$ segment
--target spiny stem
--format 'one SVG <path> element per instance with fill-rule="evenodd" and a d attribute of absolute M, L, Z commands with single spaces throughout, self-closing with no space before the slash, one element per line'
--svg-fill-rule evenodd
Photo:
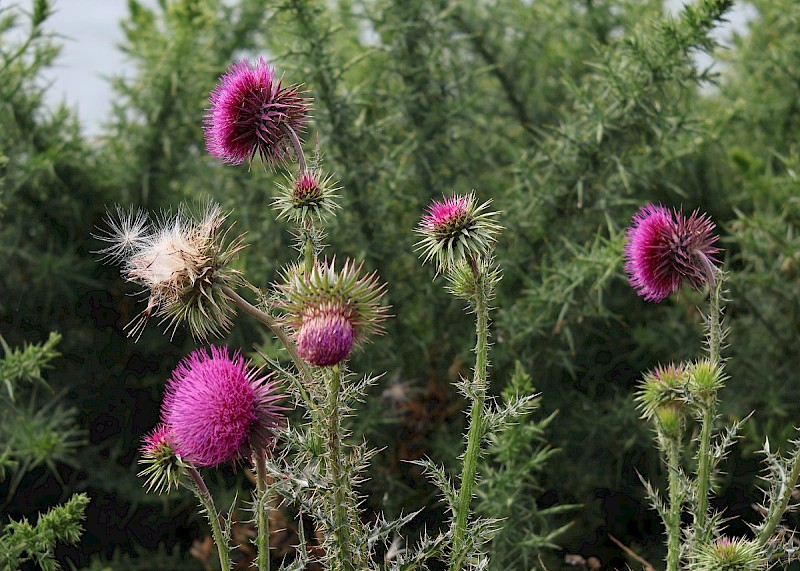
<path fill-rule="evenodd" d="M 662 437 L 667 461 L 669 489 L 669 521 L 665 522 L 667 530 L 668 542 L 668 551 L 666 571 L 678 571 L 679 566 L 681 531 L 680 527 L 681 519 L 681 504 L 680 463 L 680 457 L 679 440 L 672 438 Z"/>
<path fill-rule="evenodd" d="M 222 530 L 223 517 L 217 511 L 214 504 L 213 499 L 205 483 L 196 468 L 190 466 L 187 470 L 195 486 L 189 486 L 198 498 L 206 511 L 212 529 L 212 533 L 218 552 L 221 568 L 224 571 L 229 571 L 231 567 L 230 555 L 228 545 Z"/>
<path fill-rule="evenodd" d="M 312 229 L 308 223 L 302 231 L 305 237 L 303 255 L 304 253 L 304 269 L 306 276 L 310 276 L 313 270 L 315 259 L 315 250 L 312 237 Z"/>
<path fill-rule="evenodd" d="M 291 376 L 303 399 L 312 410 L 316 410 L 317 406 L 311 398 L 304 386 L 313 386 L 314 381 L 312 372 L 306 363 L 300 358 L 294 343 L 283 330 L 280 326 L 271 316 L 255 307 L 239 295 L 232 289 L 228 286 L 223 286 L 221 290 L 244 312 L 268 327 L 286 349 L 295 365 L 299 371 L 302 378 L 299 382 L 292 376 Z"/>
<path fill-rule="evenodd" d="M 328 408 L 326 412 L 328 423 L 328 450 L 325 457 L 327 470 L 332 481 L 333 491 L 332 497 L 333 503 L 332 509 L 334 522 L 333 529 L 328 531 L 333 535 L 335 548 L 334 559 L 337 563 L 336 571 L 349 571 L 355 569 L 350 550 L 350 528 L 347 510 L 349 485 L 344 470 L 344 460 L 341 449 L 341 433 L 339 403 L 340 383 L 341 383 L 339 366 L 333 366 L 328 377 Z"/>
<path fill-rule="evenodd" d="M 757 542 L 760 547 L 764 547 L 770 539 L 774 531 L 780 522 L 787 508 L 800 476 L 800 448 L 795 453 L 789 475 L 784 484 L 779 501 L 771 504 L 763 526 L 759 531 L 757 537 Z"/>
<path fill-rule="evenodd" d="M 484 436 L 484 404 L 487 386 L 488 350 L 488 302 L 484 276 L 480 275 L 477 278 L 479 285 L 475 303 L 476 321 L 476 361 L 472 385 L 472 402 L 467 440 L 467 444 L 461 478 L 461 485 L 456 502 L 453 529 L 453 547 L 451 552 L 450 571 L 461 571 L 463 559 L 466 555 L 466 528 L 469 515 L 481 442 Z"/>
<path fill-rule="evenodd" d="M 299 173 L 302 174 L 307 171 L 307 165 L 301 142 L 300 141 L 298 136 L 291 126 L 286 125 L 284 126 L 295 151 L 298 161 Z"/>
<path fill-rule="evenodd" d="M 709 535 L 708 524 L 708 511 L 712 460 L 711 453 L 711 435 L 716 413 L 716 396 L 714 395 L 708 401 L 702 404 L 702 411 L 701 430 L 699 443 L 697 477 L 697 490 L 698 496 L 694 520 L 695 540 L 708 539 Z M 724 273 L 715 269 L 709 302 L 709 312 L 707 318 L 707 338 L 709 358 L 712 365 L 718 368 L 722 366 L 721 359 L 721 347 L 723 335 L 721 320 L 722 309 L 721 305 L 724 280 Z"/>
<path fill-rule="evenodd" d="M 263 450 L 254 452 L 254 461 L 256 472 L 257 490 L 254 504 L 257 511 L 257 569 L 260 571 L 270 571 L 270 563 L 269 542 L 270 538 L 269 521 L 269 512 L 270 508 L 267 496 L 267 477 L 266 464 Z"/>

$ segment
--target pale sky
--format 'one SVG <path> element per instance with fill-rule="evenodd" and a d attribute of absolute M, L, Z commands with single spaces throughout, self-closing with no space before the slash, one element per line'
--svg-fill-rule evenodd
<path fill-rule="evenodd" d="M 123 40 L 119 23 L 127 14 L 127 0 L 56 0 L 54 16 L 49 20 L 49 29 L 61 35 L 63 45 L 61 55 L 46 76 L 52 83 L 47 96 L 51 102 L 64 101 L 71 107 L 76 108 L 86 135 L 92 135 L 100 132 L 102 122 L 109 118 L 111 92 L 107 78 L 114 74 L 126 73 L 126 61 L 117 46 Z M 739 2 L 729 17 L 730 23 L 718 32 L 721 38 L 729 37 L 732 30 L 743 30 L 747 21 L 755 15 L 755 10 L 749 5 Z M 686 1 L 680 0 L 666 0 L 669 10 L 676 10 Z M 157 0 L 141 0 L 144 5 L 155 6 Z M 25 0 L 19 0 L 22 5 L 28 4 Z"/>

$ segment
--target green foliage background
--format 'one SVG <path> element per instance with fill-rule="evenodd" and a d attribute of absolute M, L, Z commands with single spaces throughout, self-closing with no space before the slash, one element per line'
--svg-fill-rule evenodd
<path fill-rule="evenodd" d="M 161 0 L 155 11 L 130 0 L 123 47 L 134 73 L 114 79 L 114 108 L 99 137 L 86 140 L 72 111 L 44 105 L 41 73 L 58 56 L 44 1 L 0 9 L 0 334 L 13 346 L 44 341 L 51 330 L 64 336 L 51 381 L 65 407 L 73 408 L 87 442 L 64 461 L 40 464 L 0 482 L 4 516 L 30 515 L 83 490 L 90 496 L 83 544 L 62 555 L 90 568 L 202 568 L 186 553 L 192 541 L 207 533 L 188 496 L 148 497 L 135 477 L 138 439 L 155 424 L 165 378 L 194 342 L 182 333 L 168 340 L 152 324 L 137 345 L 125 338 L 121 328 L 142 308 L 115 270 L 95 263 L 93 234 L 109 204 L 138 205 L 155 210 L 210 196 L 222 203 L 250 243 L 239 262 L 251 282 L 266 288 L 293 256 L 288 228 L 275 221 L 269 206 L 276 178 L 264 169 L 220 167 L 204 152 L 201 125 L 209 91 L 232 59 L 263 54 L 292 82 L 304 82 L 316 102 L 308 149 L 318 140 L 326 164 L 343 186 L 342 210 L 330 231 L 331 252 L 363 259 L 388 282 L 394 315 L 386 334 L 354 359 L 355 370 L 387 371 L 386 378 L 352 421 L 355 434 L 385 449 L 363 491 L 369 495 L 364 511 L 385 509 L 391 516 L 427 505 L 415 531 L 442 523 L 433 489 L 407 460 L 426 455 L 452 468 L 460 451 L 464 415 L 451 381 L 471 366 L 471 320 L 416 259 L 411 231 L 431 198 L 474 189 L 503 213 L 498 255 L 504 273 L 493 330 L 493 380 L 498 395 L 519 361 L 543 396 L 526 441 L 504 444 L 538 460 L 516 467 L 529 496 L 519 510 L 496 510 L 538 539 L 572 519 L 574 524 L 553 541 L 564 549 L 542 551 L 549 568 L 557 570 L 567 552 L 599 556 L 611 569 L 626 562 L 609 538 L 611 533 L 654 563 L 663 558 L 662 535 L 646 505 L 636 471 L 658 482 L 663 476 L 647 429 L 636 413 L 630 396 L 642 369 L 696 355 L 701 339 L 697 294 L 683 291 L 659 306 L 642 302 L 625 282 L 621 255 L 625 227 L 638 206 L 649 201 L 708 211 L 719 226 L 731 281 L 729 373 L 721 414 L 732 419 L 757 411 L 719 486 L 730 513 L 750 512 L 758 459 L 752 454 L 765 437 L 784 443 L 797 423 L 800 315 L 800 140 L 800 5 L 794 0 L 751 0 L 758 14 L 746 33 L 722 50 L 709 38 L 733 2 L 699 0 L 673 20 L 655 0 L 339 0 L 333 3 L 314 0 Z M 504 466 L 502 447 L 487 459 L 487 483 L 478 499 L 488 512 L 520 493 L 488 475 Z M 243 348 L 272 342 L 242 317 L 226 342 Z M 242 472 L 222 471 L 216 482 L 229 506 L 237 486 L 247 485 Z M 715 70 L 698 68 L 694 55 L 705 50 L 723 63 Z M 507 563 L 526 570 L 546 540 Z M 540 508 L 581 503 L 577 510 L 538 517 Z M 563 451 L 540 458 L 542 437 Z"/>

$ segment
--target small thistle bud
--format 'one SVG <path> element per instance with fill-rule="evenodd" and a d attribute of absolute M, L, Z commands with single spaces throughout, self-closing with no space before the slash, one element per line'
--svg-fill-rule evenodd
<path fill-rule="evenodd" d="M 424 264 L 433 258 L 437 262 L 437 272 L 451 268 L 461 259 L 488 257 L 496 240 L 496 235 L 501 228 L 493 219 L 498 213 L 487 210 L 492 201 L 486 201 L 478 206 L 474 192 L 464 196 L 456 195 L 447 198 L 443 197 L 443 201 L 433 201 L 415 231 L 422 239 L 414 246 L 421 254 Z"/>
<path fill-rule="evenodd" d="M 675 440 L 679 439 L 683 433 L 685 424 L 685 412 L 681 406 L 673 402 L 661 405 L 655 410 L 655 421 L 657 424 L 659 432 L 668 438 Z"/>
<path fill-rule="evenodd" d="M 149 294 L 148 304 L 141 314 L 128 325 L 129 335 L 140 335 L 147 321 L 154 315 L 162 318 L 174 333 L 179 323 L 186 322 L 195 338 L 205 339 L 210 335 L 220 335 L 230 329 L 233 310 L 228 299 L 222 292 L 222 285 L 236 286 L 241 279 L 238 271 L 228 266 L 243 247 L 240 236 L 224 247 L 226 233 L 221 230 L 226 216 L 217 204 L 209 203 L 200 217 L 193 217 L 182 207 L 175 216 L 164 216 L 160 222 L 150 223 L 143 211 L 125 213 L 121 208 L 117 207 L 117 220 L 109 216 L 109 231 L 96 237 L 113 245 L 97 252 L 122 265 L 124 278 L 144 287 Z"/>
<path fill-rule="evenodd" d="M 686 401 L 685 390 L 688 379 L 686 368 L 683 364 L 670 364 L 665 366 L 658 365 L 655 369 L 644 374 L 635 399 L 638 403 L 638 407 L 642 412 L 642 417 L 651 420 L 658 419 L 658 411 L 662 410 L 661 414 L 666 420 L 674 412 L 667 409 L 673 409 L 681 412 Z"/>
<path fill-rule="evenodd" d="M 260 57 L 253 67 L 243 60 L 232 65 L 210 93 L 210 108 L 205 118 L 204 130 L 207 150 L 213 156 L 228 164 L 238 165 L 258 154 L 264 163 L 272 167 L 287 160 L 287 151 L 291 130 L 298 134 L 302 132 L 308 119 L 310 100 L 304 97 L 299 85 L 283 87 L 280 79 L 275 78 L 275 70 Z"/>
<path fill-rule="evenodd" d="M 149 434 L 143 438 L 143 443 L 140 449 L 141 457 L 139 463 L 147 466 L 138 475 L 146 478 L 146 487 L 148 492 L 154 489 L 158 493 L 169 493 L 173 487 L 177 487 L 185 474 L 186 464 L 180 457 L 176 455 L 169 429 L 165 424 L 161 423 Z"/>
<path fill-rule="evenodd" d="M 701 402 L 706 403 L 715 399 L 717 392 L 724 386 L 725 376 L 721 366 L 712 362 L 708 359 L 701 359 L 689 367 L 688 375 L 689 379 L 688 388 L 693 397 Z"/>
<path fill-rule="evenodd" d="M 211 346 L 209 350 L 199 349 L 180 362 L 168 382 L 162 408 L 162 420 L 170 431 L 176 453 L 197 466 L 213 467 L 226 462 L 237 462 L 255 452 L 269 450 L 274 446 L 278 430 L 285 424 L 284 409 L 274 403 L 284 397 L 271 379 L 271 374 L 259 376 L 260 370 L 253 367 L 237 352 L 230 356 L 226 347 Z"/>
<path fill-rule="evenodd" d="M 690 567 L 691 571 L 761 571 L 767 568 L 768 562 L 762 549 L 755 542 L 740 538 L 732 539 L 725 537 L 720 537 L 716 541 L 700 545 Z"/>
<path fill-rule="evenodd" d="M 457 261 L 447 271 L 448 291 L 455 296 L 471 303 L 475 302 L 478 295 L 482 292 L 486 299 L 490 300 L 494 297 L 496 286 L 502 278 L 502 273 L 497 266 L 493 257 L 484 257 L 473 266 L 472 261 L 464 259 Z"/>
<path fill-rule="evenodd" d="M 286 313 L 286 321 L 293 329 L 299 355 L 310 364 L 320 367 L 333 366 L 347 359 L 354 347 L 367 340 L 369 335 L 383 333 L 380 322 L 387 317 L 388 307 L 380 305 L 379 301 L 385 292 L 385 284 L 380 284 L 375 273 L 360 278 L 361 267 L 348 259 L 340 271 L 335 270 L 335 257 L 330 263 L 326 262 L 316 264 L 309 275 L 294 266 L 285 273 L 285 283 L 277 286 L 282 299 L 279 303 Z"/>
<path fill-rule="evenodd" d="M 720 251 L 714 244 L 718 238 L 714 233 L 715 226 L 707 216 L 695 210 L 687 219 L 681 212 L 658 205 L 648 204 L 637 212 L 627 233 L 627 241 L 624 249 L 626 268 L 631 286 L 647 301 L 660 302 L 684 283 L 699 291 L 703 286 L 714 282 L 715 266 L 718 262 L 714 256 Z"/>
<path fill-rule="evenodd" d="M 335 194 L 338 188 L 333 182 L 330 175 L 323 177 L 318 170 L 305 171 L 294 177 L 287 179 L 288 185 L 279 184 L 279 194 L 273 201 L 273 208 L 278 211 L 278 217 L 300 225 L 308 221 L 315 222 L 321 222 L 336 210 L 339 206 L 335 201 L 339 196 Z"/>

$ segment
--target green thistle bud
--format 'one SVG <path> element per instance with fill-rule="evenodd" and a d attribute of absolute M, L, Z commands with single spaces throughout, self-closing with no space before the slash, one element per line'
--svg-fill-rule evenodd
<path fill-rule="evenodd" d="M 486 300 L 491 300 L 494 296 L 497 283 L 501 280 L 502 274 L 495 264 L 494 258 L 488 257 L 476 262 L 474 266 L 471 260 L 462 259 L 456 262 L 447 270 L 448 290 L 455 296 L 471 303 L 475 302 L 482 289 Z"/>
<path fill-rule="evenodd" d="M 165 424 L 159 424 L 152 432 L 143 438 L 143 444 L 140 450 L 142 456 L 139 463 L 147 466 L 137 475 L 146 478 L 145 486 L 150 493 L 154 488 L 157 493 L 169 493 L 173 487 L 178 487 L 186 473 L 186 469 L 189 465 L 184 462 L 176 453 L 169 430 Z"/>
<path fill-rule="evenodd" d="M 335 365 L 347 358 L 352 348 L 367 340 L 370 335 L 383 333 L 381 323 L 387 316 L 388 306 L 380 305 L 379 300 L 385 293 L 385 284 L 381 284 L 374 272 L 366 276 L 360 276 L 361 267 L 348 259 L 340 271 L 335 269 L 335 258 L 330 262 L 317 263 L 309 274 L 294 266 L 284 273 L 284 284 L 276 286 L 281 297 L 278 304 L 286 313 L 286 321 L 294 330 L 294 337 L 300 356 L 312 365 L 323 367 Z"/>
<path fill-rule="evenodd" d="M 726 378 L 723 372 L 722 367 L 708 359 L 701 359 L 689 367 L 688 373 L 689 379 L 688 388 L 693 398 L 703 403 L 708 403 L 714 400 L 718 391 L 724 386 L 724 382 Z"/>
<path fill-rule="evenodd" d="M 690 567 L 691 571 L 759 571 L 767 569 L 768 562 L 762 549 L 754 542 L 741 538 L 731 539 L 724 536 L 715 541 L 701 545 L 694 557 Z"/>
<path fill-rule="evenodd" d="M 422 239 L 414 246 L 421 253 L 424 263 L 434 258 L 437 263 L 437 271 L 453 268 L 459 260 L 489 256 L 496 239 L 496 235 L 501 228 L 492 218 L 499 213 L 487 211 L 491 201 L 478 205 L 474 193 L 463 196 L 455 195 L 441 201 L 433 201 L 429 207 L 428 212 L 422 219 L 416 230 Z"/>
<path fill-rule="evenodd" d="M 340 206 L 334 200 L 340 197 L 335 193 L 340 189 L 333 181 L 331 175 L 323 177 L 319 170 L 311 170 L 300 173 L 297 177 L 287 177 L 287 184 L 278 184 L 279 194 L 273 201 L 272 207 L 278 211 L 278 217 L 302 226 L 307 222 L 322 222 Z"/>
<path fill-rule="evenodd" d="M 685 390 L 688 379 L 686 368 L 683 364 L 671 364 L 664 366 L 659 365 L 655 369 L 644 374 L 635 399 L 644 419 L 659 421 L 659 410 L 664 419 L 669 421 L 670 426 L 674 427 L 675 420 L 669 420 L 670 415 L 679 414 L 683 415 L 686 402 Z"/>
<path fill-rule="evenodd" d="M 655 421 L 661 434 L 668 438 L 675 440 L 680 438 L 684 431 L 685 419 L 686 416 L 683 408 L 674 401 L 667 404 L 663 404 L 657 407 L 655 411 Z"/>

